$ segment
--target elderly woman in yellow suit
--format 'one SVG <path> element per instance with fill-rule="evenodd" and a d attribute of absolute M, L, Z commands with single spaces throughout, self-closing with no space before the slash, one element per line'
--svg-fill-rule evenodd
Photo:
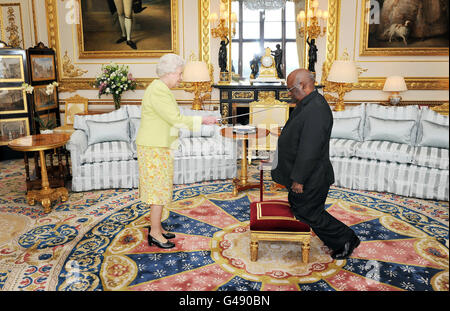
<path fill-rule="evenodd" d="M 175 238 L 174 234 L 163 230 L 161 223 L 161 218 L 163 207 L 172 201 L 173 174 L 173 159 L 171 150 L 177 148 L 178 129 L 183 127 L 195 131 L 200 129 L 201 124 L 213 124 L 217 122 L 216 118 L 212 116 L 185 116 L 181 114 L 174 96 L 170 89 L 176 86 L 181 82 L 184 62 L 180 56 L 173 54 L 166 54 L 160 58 L 157 68 L 157 74 L 159 78 L 154 80 L 146 89 L 142 102 L 140 126 L 136 138 L 139 172 L 139 193 L 141 201 L 151 206 L 150 228 L 148 238 L 149 245 L 154 244 L 161 248 L 171 248 L 176 245 L 167 239 Z"/>

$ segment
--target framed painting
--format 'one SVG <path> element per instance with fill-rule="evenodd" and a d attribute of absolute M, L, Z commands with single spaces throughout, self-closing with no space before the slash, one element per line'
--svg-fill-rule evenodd
<path fill-rule="evenodd" d="M 76 7 L 79 11 L 77 25 L 79 53 L 79 58 L 122 58 L 145 57 L 159 57 L 165 53 L 178 53 L 177 26 L 178 0 L 109 0 L 105 1 L 85 0 L 78 0 Z"/>
<path fill-rule="evenodd" d="M 54 90 L 52 94 L 47 94 L 46 91 L 46 85 L 42 85 L 44 86 L 35 86 L 34 89 L 34 97 L 35 111 L 49 110 L 50 109 L 57 108 L 58 103 L 56 90 Z"/>
<path fill-rule="evenodd" d="M 19 54 L 20 55 L 4 55 L 0 54 L 0 82 L 24 82 L 25 80 L 23 60 L 23 56 Z"/>
<path fill-rule="evenodd" d="M 20 137 L 30 135 L 30 130 L 28 120 L 28 118 L 16 118 L 12 119 L 0 119 L 0 145 L 6 145 L 9 141 Z"/>
<path fill-rule="evenodd" d="M 55 59 L 55 54 L 29 54 L 30 66 L 31 78 L 31 82 L 43 82 L 52 81 L 56 80 Z"/>
<path fill-rule="evenodd" d="M 448 0 L 427 0 L 423 1 L 415 0 L 362 0 L 362 16 L 360 44 L 360 56 L 371 55 L 383 56 L 394 55 L 449 55 L 449 41 L 448 37 L 449 33 L 449 9 Z"/>
<path fill-rule="evenodd" d="M 0 106 L 0 114 L 22 113 L 26 113 L 28 111 L 27 104 L 27 97 L 25 91 L 20 87 L 10 87 L 8 88 L 0 88 L 0 99 L 1 97 Z"/>

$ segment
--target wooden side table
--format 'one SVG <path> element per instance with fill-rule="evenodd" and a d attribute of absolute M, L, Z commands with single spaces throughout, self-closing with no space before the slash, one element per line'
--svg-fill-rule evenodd
<path fill-rule="evenodd" d="M 45 213 L 49 213 L 51 210 L 51 205 L 52 201 L 58 200 L 60 197 L 62 202 L 68 201 L 68 191 L 65 187 L 51 188 L 49 182 L 44 151 L 61 147 L 65 145 L 71 137 L 67 134 L 54 134 L 47 134 L 31 135 L 12 140 L 8 145 L 11 149 L 19 151 L 28 152 L 35 151 L 39 152 L 39 158 L 41 170 L 41 178 L 42 186 L 41 190 L 29 190 L 27 193 L 27 203 L 34 206 L 36 201 L 39 201 L 43 207 Z"/>
<path fill-rule="evenodd" d="M 240 177 L 233 180 L 233 184 L 234 186 L 233 191 L 233 195 L 236 196 L 240 191 L 244 191 L 251 188 L 259 188 L 260 186 L 259 182 L 251 183 L 248 182 L 248 177 L 247 146 L 247 141 L 250 139 L 256 139 L 260 138 L 265 137 L 270 133 L 267 129 L 256 128 L 256 132 L 252 133 L 244 134 L 237 133 L 233 131 L 233 127 L 226 127 L 221 130 L 221 135 L 225 137 L 230 138 L 237 140 L 242 140 L 243 147 L 242 150 L 242 159 Z"/>

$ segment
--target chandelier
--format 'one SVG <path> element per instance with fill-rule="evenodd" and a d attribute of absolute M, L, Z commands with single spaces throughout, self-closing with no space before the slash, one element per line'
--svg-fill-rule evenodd
<path fill-rule="evenodd" d="M 243 0 L 243 3 L 246 8 L 250 10 L 273 10 L 282 8 L 285 6 L 286 0 Z"/>

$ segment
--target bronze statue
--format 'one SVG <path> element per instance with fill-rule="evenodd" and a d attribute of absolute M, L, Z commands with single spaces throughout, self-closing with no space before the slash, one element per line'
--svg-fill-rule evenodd
<path fill-rule="evenodd" d="M 309 62 L 308 70 L 311 72 L 315 72 L 315 64 L 317 61 L 317 53 L 318 49 L 316 45 L 315 44 L 315 39 L 311 39 L 309 42 L 309 38 L 307 38 L 307 42 L 309 46 L 308 58 Z"/>
<path fill-rule="evenodd" d="M 256 54 L 254 54 L 254 58 L 250 61 L 251 74 L 250 78 L 253 79 L 255 79 L 257 76 L 259 72 L 259 64 L 261 57 Z"/>
<path fill-rule="evenodd" d="M 218 62 L 220 69 L 221 72 L 228 72 L 227 67 L 227 46 L 229 43 L 229 41 L 227 37 L 225 37 L 226 41 L 224 40 L 221 41 L 219 51 L 218 58 Z"/>
<path fill-rule="evenodd" d="M 275 51 L 271 51 L 272 56 L 274 56 L 275 62 L 278 78 L 283 79 L 284 77 L 284 75 L 282 69 L 283 64 L 282 63 L 283 51 L 280 47 L 280 43 L 276 45 L 276 49 Z"/>

